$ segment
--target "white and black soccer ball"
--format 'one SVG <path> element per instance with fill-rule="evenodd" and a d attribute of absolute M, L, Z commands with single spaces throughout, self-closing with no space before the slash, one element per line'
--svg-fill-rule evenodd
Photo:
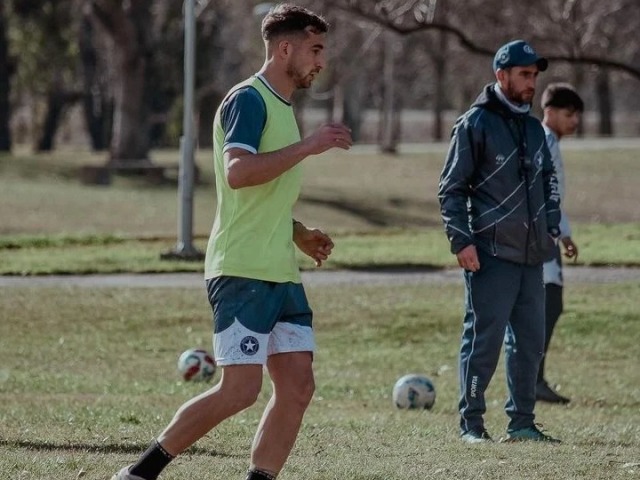
<path fill-rule="evenodd" d="M 431 409 L 435 402 L 436 394 L 435 387 L 432 381 L 424 375 L 416 374 L 408 374 L 398 379 L 393 388 L 392 398 L 395 406 L 401 409 Z"/>
<path fill-rule="evenodd" d="M 196 382 L 207 381 L 212 379 L 216 371 L 216 364 L 212 354 L 203 349 L 192 348 L 185 351 L 181 354 L 178 360 L 178 370 L 180 375 L 184 380 Z"/>

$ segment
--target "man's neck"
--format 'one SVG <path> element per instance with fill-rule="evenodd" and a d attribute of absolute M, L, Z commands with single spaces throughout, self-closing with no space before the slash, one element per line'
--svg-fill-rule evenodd
<path fill-rule="evenodd" d="M 499 83 L 495 83 L 495 87 L 494 90 L 499 100 L 504 104 L 512 111 L 518 114 L 525 114 L 529 113 L 531 107 L 530 104 L 525 104 L 523 105 L 515 103 L 508 98 Z"/>
<path fill-rule="evenodd" d="M 292 83 L 290 78 L 285 71 L 277 67 L 271 60 L 267 59 L 258 73 L 260 75 L 267 81 L 273 90 L 286 100 L 290 102 L 296 87 Z"/>
<path fill-rule="evenodd" d="M 544 117 L 542 121 L 542 124 L 555 135 L 558 140 L 562 139 L 562 135 L 557 131 L 557 129 L 553 127 L 550 123 L 548 118 Z"/>

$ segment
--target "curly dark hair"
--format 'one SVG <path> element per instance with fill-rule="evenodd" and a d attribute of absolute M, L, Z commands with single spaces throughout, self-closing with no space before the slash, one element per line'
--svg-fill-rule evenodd
<path fill-rule="evenodd" d="M 309 30 L 317 34 L 328 32 L 329 25 L 327 21 L 321 16 L 303 7 L 291 4 L 283 3 L 277 5 L 272 8 L 262 21 L 262 36 L 264 40 L 268 41 L 282 34 L 295 33 L 300 33 Z"/>

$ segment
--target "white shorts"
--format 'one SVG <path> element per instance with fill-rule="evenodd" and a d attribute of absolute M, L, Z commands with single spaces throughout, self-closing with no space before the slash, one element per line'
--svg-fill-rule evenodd
<path fill-rule="evenodd" d="M 213 340 L 216 363 L 221 366 L 243 364 L 266 364 L 268 356 L 281 353 L 308 351 L 313 352 L 315 348 L 314 332 L 311 327 L 284 322 L 277 323 L 271 332 L 267 334 L 256 333 L 248 329 L 236 320 L 232 325 L 221 332 L 213 335 Z"/>
<path fill-rule="evenodd" d="M 215 360 L 219 366 L 242 364 L 266 364 L 268 356 L 281 353 L 315 351 L 314 333 L 312 327 L 312 314 L 302 284 L 289 282 L 282 283 L 228 276 L 222 276 L 206 280 L 208 298 L 213 310 L 214 330 L 213 339 Z"/>

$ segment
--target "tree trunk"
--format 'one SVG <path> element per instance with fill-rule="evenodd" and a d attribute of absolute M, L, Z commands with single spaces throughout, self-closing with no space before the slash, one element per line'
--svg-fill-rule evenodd
<path fill-rule="evenodd" d="M 596 95 L 598 104 L 599 116 L 599 135 L 604 136 L 612 136 L 614 133 L 612 117 L 613 117 L 613 107 L 610 82 L 610 75 L 608 69 L 600 68 L 596 76 Z"/>
<path fill-rule="evenodd" d="M 36 152 L 47 152 L 53 150 L 55 135 L 59 126 L 65 104 L 66 103 L 64 93 L 58 88 L 54 86 L 47 99 L 47 111 L 41 135 L 36 147 Z"/>
<path fill-rule="evenodd" d="M 62 121 L 66 109 L 68 105 L 77 102 L 82 96 L 80 92 L 73 92 L 65 91 L 62 87 L 58 86 L 61 80 L 59 79 L 53 83 L 52 90 L 48 93 L 47 104 L 47 110 L 41 135 L 36 146 L 36 152 L 52 151 L 54 147 L 55 136 Z"/>
<path fill-rule="evenodd" d="M 198 98 L 197 102 L 198 122 L 197 129 L 198 145 L 202 148 L 211 148 L 213 144 L 213 125 L 216 111 L 224 96 L 218 92 L 213 90 Z"/>
<path fill-rule="evenodd" d="M 114 102 L 113 127 L 110 148 L 110 162 L 116 164 L 143 160 L 147 161 L 150 147 L 149 134 L 149 114 L 146 96 L 146 84 L 148 45 L 151 0 L 137 0 L 133 2 L 121 0 L 93 0 L 91 12 L 93 16 L 104 29 L 111 41 L 114 76 L 112 83 Z"/>
<path fill-rule="evenodd" d="M 10 124 L 11 112 L 9 99 L 10 97 L 10 78 L 12 74 L 11 63 L 8 54 L 8 43 L 4 10 L 5 2 L 0 2 L 0 151 L 7 152 L 11 150 L 11 139 Z"/>
<path fill-rule="evenodd" d="M 395 91 L 395 81 L 394 68 L 396 48 L 395 47 L 396 40 L 392 32 L 386 32 L 383 37 L 384 41 L 384 48 L 383 81 L 384 87 L 381 117 L 381 142 L 380 147 L 382 152 L 387 153 L 397 153 L 397 139 L 394 134 L 394 115 Z"/>
<path fill-rule="evenodd" d="M 434 111 L 433 139 L 440 142 L 444 137 L 444 125 L 443 118 L 446 102 L 446 91 L 447 93 L 446 80 L 447 52 L 447 33 L 443 32 L 437 32 L 439 44 L 438 52 L 434 58 L 435 88 Z"/>
<path fill-rule="evenodd" d="M 95 36 L 95 31 L 88 15 L 84 14 L 79 37 L 79 45 L 83 74 L 83 110 L 87 131 L 89 135 L 92 148 L 95 152 L 106 149 L 110 136 L 108 116 L 113 110 L 109 108 L 105 90 L 101 84 L 98 72 L 98 55 L 94 44 Z"/>
<path fill-rule="evenodd" d="M 144 100 L 145 75 L 146 61 L 131 47 L 122 45 L 115 51 L 116 73 L 114 80 L 114 93 L 115 107 L 113 123 L 113 134 L 110 147 L 110 156 L 112 161 L 143 160 L 148 159 L 149 146 L 147 116 Z"/>
<path fill-rule="evenodd" d="M 573 84 L 577 91 L 583 91 L 583 87 L 585 82 L 585 76 L 584 67 L 581 65 L 576 65 L 573 71 L 574 75 L 574 79 Z M 576 132 L 576 136 L 580 138 L 584 137 L 585 131 L 585 122 L 581 120 L 578 124 Z"/>
<path fill-rule="evenodd" d="M 346 125 L 350 127 L 353 140 L 360 141 L 364 109 L 364 95 L 367 90 L 367 77 L 364 71 L 359 71 L 354 74 L 352 80 L 345 85 L 344 106 L 344 116 L 343 120 Z"/>

